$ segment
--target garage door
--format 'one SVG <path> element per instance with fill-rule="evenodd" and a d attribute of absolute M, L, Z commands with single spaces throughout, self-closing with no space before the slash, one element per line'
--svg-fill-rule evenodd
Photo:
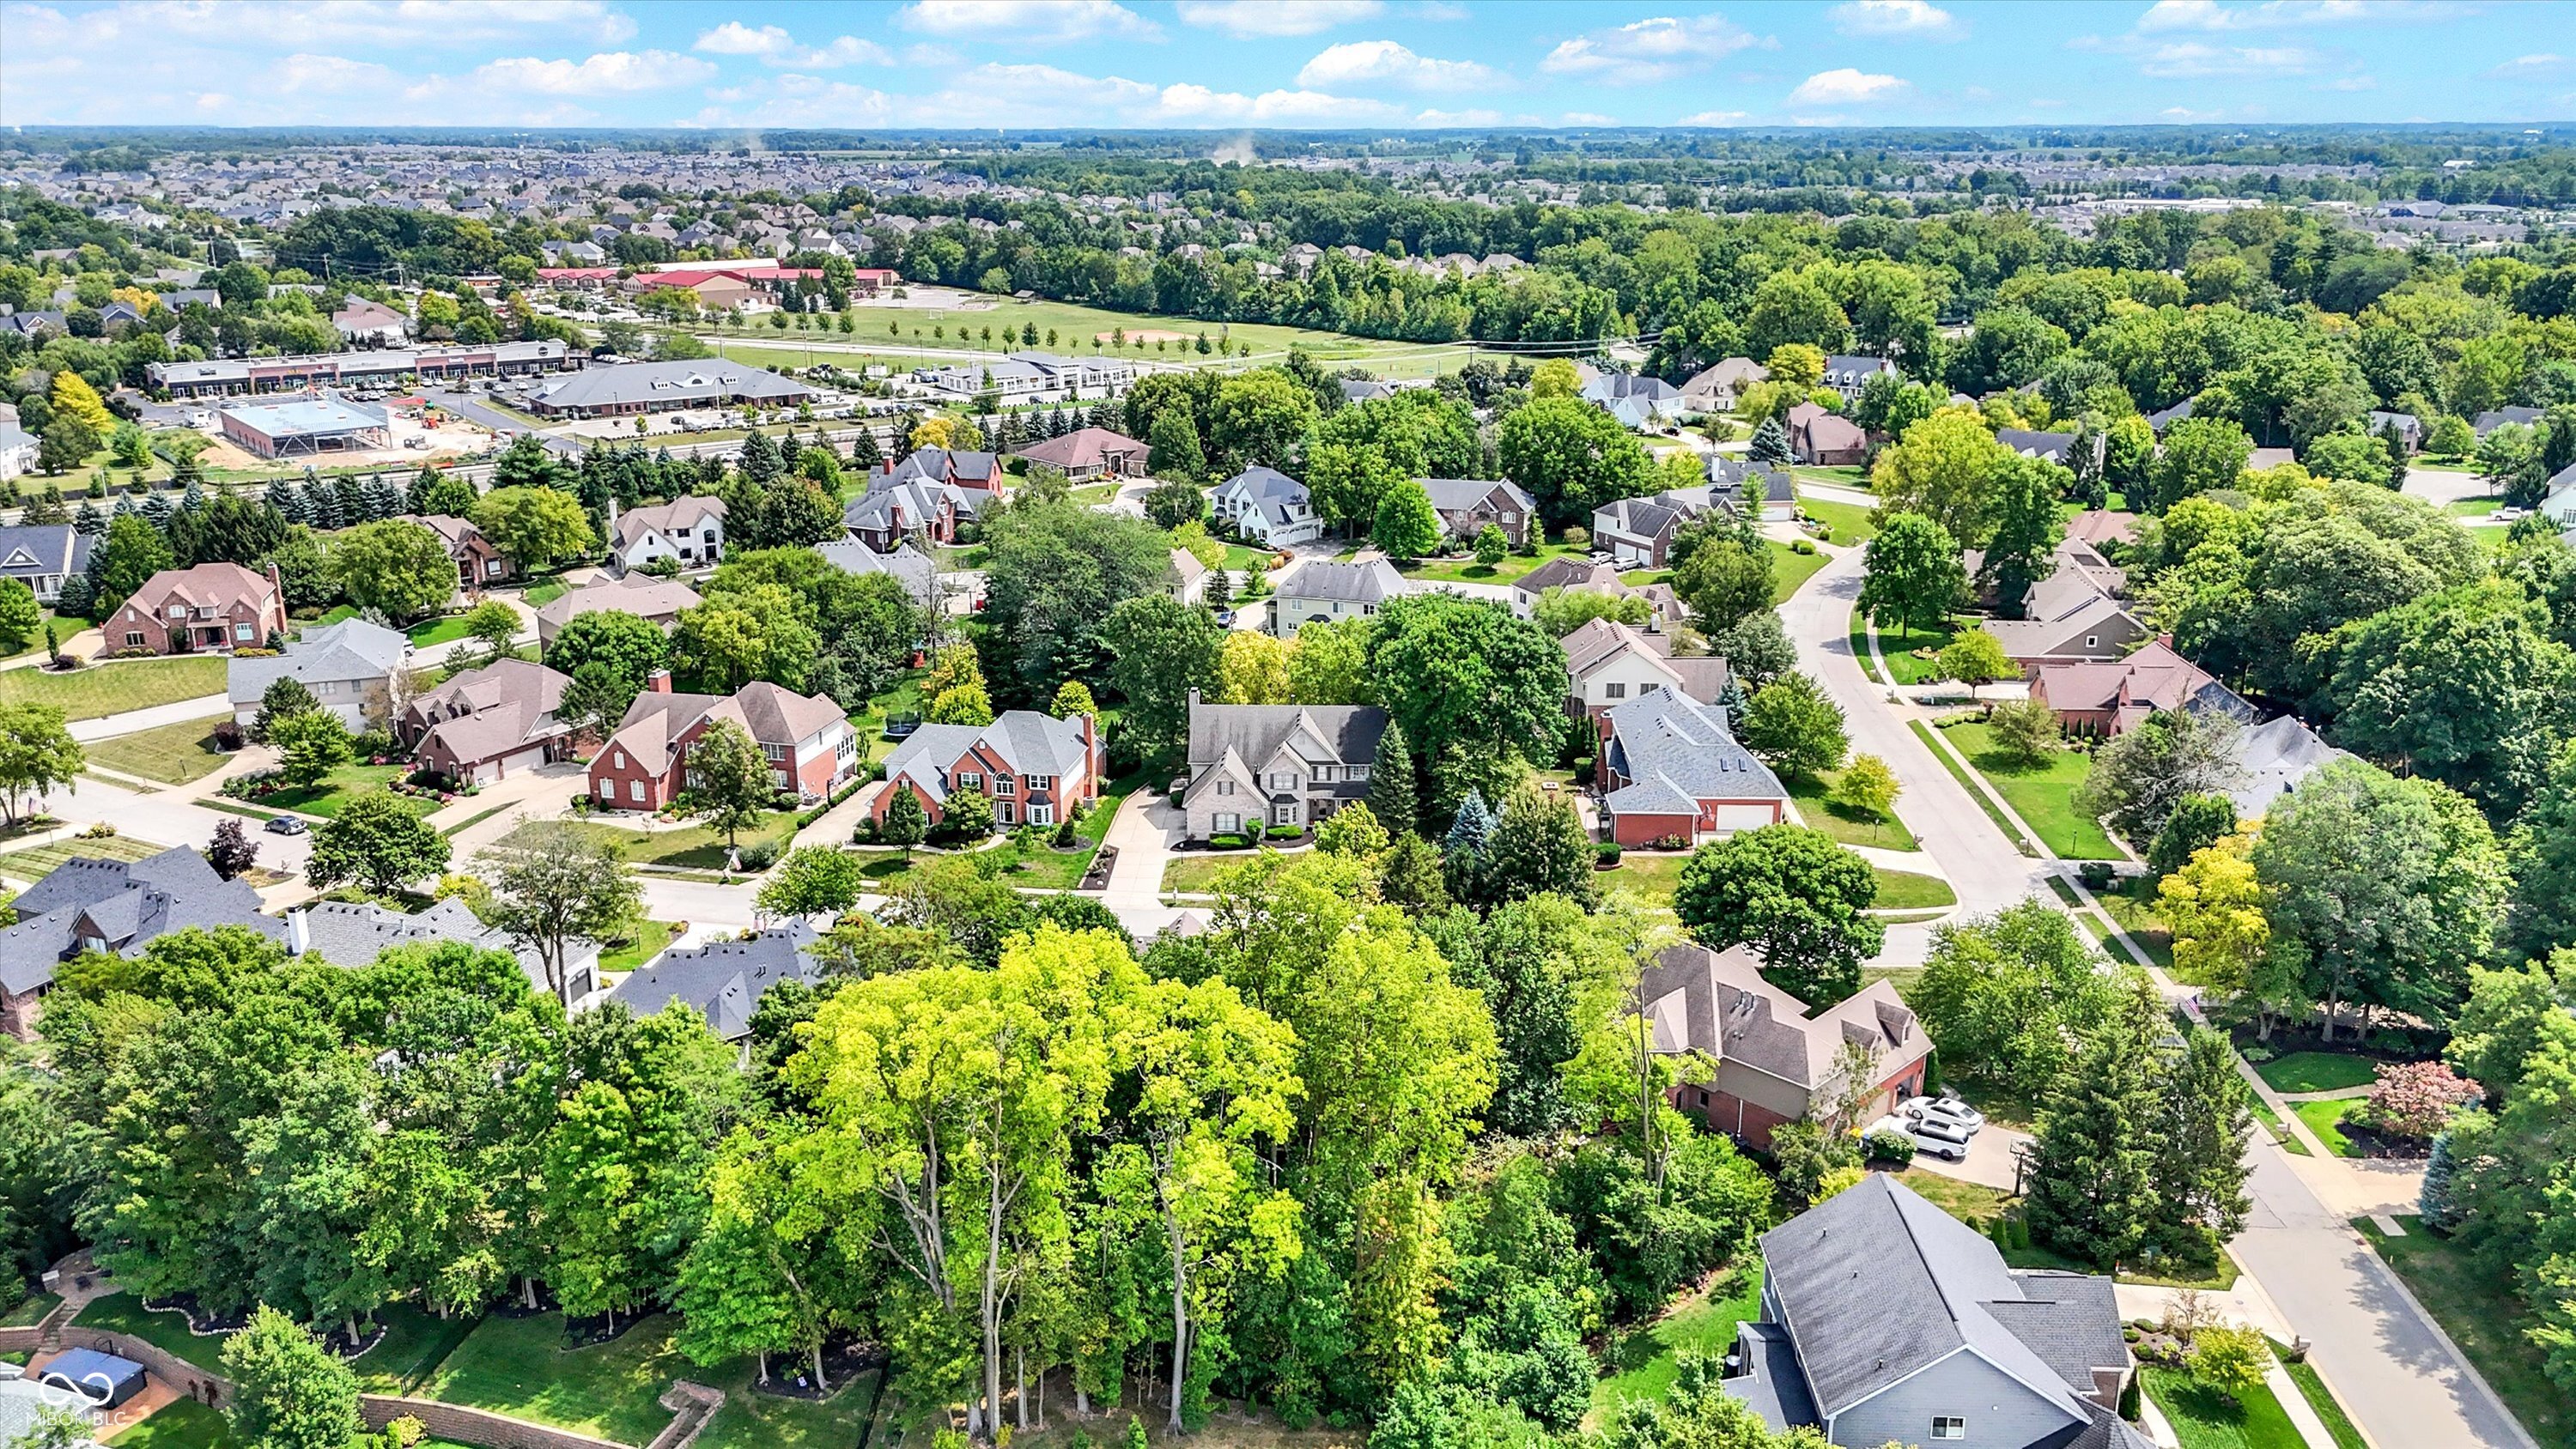
<path fill-rule="evenodd" d="M 1722 804 L 1717 807 L 1714 817 L 1716 830 L 1722 833 L 1761 828 L 1776 822 L 1777 813 L 1774 807 L 1766 804 Z"/>

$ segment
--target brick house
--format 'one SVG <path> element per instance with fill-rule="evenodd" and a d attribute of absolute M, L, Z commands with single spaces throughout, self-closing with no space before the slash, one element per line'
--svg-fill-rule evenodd
<path fill-rule="evenodd" d="M 460 588 L 470 592 L 509 577 L 516 572 L 514 564 L 470 521 L 446 515 L 426 515 L 404 514 L 394 520 L 416 524 L 429 528 L 438 535 L 458 567 Z"/>
<path fill-rule="evenodd" d="M 273 564 L 264 576 L 234 562 L 217 562 L 157 572 L 101 628 L 111 651 L 143 647 L 159 654 L 187 654 L 264 647 L 272 637 L 282 639 L 289 625 L 280 578 Z"/>
<path fill-rule="evenodd" d="M 1666 948 L 1644 974 L 1640 990 L 1653 1053 L 1694 1059 L 1668 1094 L 1676 1109 L 1698 1115 L 1707 1126 L 1755 1149 L 1768 1148 L 1773 1128 L 1805 1118 L 1843 1088 L 1844 1044 L 1856 1044 L 1872 1054 L 1867 1093 L 1855 1117 L 1864 1125 L 1924 1088 L 1924 1066 L 1933 1045 L 1913 1013 L 1884 978 L 1810 1017 L 1808 1004 L 1760 976 L 1760 962 L 1741 944 L 1718 953 L 1692 942 Z"/>
<path fill-rule="evenodd" d="M 987 726 L 923 724 L 886 759 L 887 788 L 876 799 L 871 814 L 880 825 L 897 790 L 908 790 L 921 800 L 933 826 L 940 824 L 951 791 L 978 789 L 992 801 L 996 825 L 1006 828 L 1022 823 L 1044 826 L 1056 824 L 1073 808 L 1096 798 L 1106 758 L 1090 715 L 1058 719 L 1033 711 L 1012 709 Z"/>
<path fill-rule="evenodd" d="M 1024 444 L 1013 450 L 1033 463 L 1051 464 L 1063 470 L 1070 482 L 1081 483 L 1108 477 L 1138 477 L 1146 475 L 1148 445 L 1104 428 L 1085 427 L 1061 436 Z"/>
<path fill-rule="evenodd" d="M 1775 774 L 1732 736 L 1724 710 L 1672 689 L 1659 689 L 1609 708 L 1600 719 L 1603 741 L 1599 759 L 1602 807 L 1615 842 L 1638 847 L 1670 836 L 1694 843 L 1785 821 L 1789 796 Z"/>
<path fill-rule="evenodd" d="M 452 678 L 410 704 L 395 723 L 396 736 L 413 747 L 418 764 L 463 783 L 491 783 L 512 772 L 569 759 L 574 744 L 571 727 L 555 714 L 569 680 L 562 673 L 525 660 L 503 659 Z"/>
<path fill-rule="evenodd" d="M 2068 732 L 2111 738 L 2128 731 L 2155 712 L 2187 709 L 2196 713 L 2216 711 L 2250 724 L 2256 712 L 2245 700 L 2172 648 L 2170 636 L 2161 636 L 2124 658 L 2112 662 L 2043 664 L 2030 670 L 2030 698 L 2051 708 Z"/>
<path fill-rule="evenodd" d="M 859 771 L 858 739 L 839 704 L 826 696 L 802 696 L 768 681 L 753 682 L 731 697 L 672 692 L 668 671 L 656 671 L 589 766 L 589 792 L 602 808 L 647 812 L 659 810 L 688 789 L 687 748 L 719 721 L 742 727 L 761 747 L 770 764 L 773 786 L 805 797 L 824 798 Z"/>
<path fill-rule="evenodd" d="M 1810 466 L 1858 466 L 1867 460 L 1867 440 L 1861 429 L 1851 421 L 1810 402 L 1802 402 L 1789 409 L 1781 418 L 1796 460 Z"/>
<path fill-rule="evenodd" d="M 1514 549 L 1527 547 L 1537 505 L 1524 490 L 1509 481 L 1426 478 L 1420 480 L 1449 535 L 1471 542 L 1489 525 L 1499 527 Z"/>

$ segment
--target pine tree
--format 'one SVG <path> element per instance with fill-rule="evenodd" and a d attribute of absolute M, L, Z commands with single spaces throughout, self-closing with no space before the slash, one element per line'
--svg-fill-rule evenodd
<path fill-rule="evenodd" d="M 1399 837 L 1419 830 L 1418 788 L 1409 745 L 1401 729 L 1390 722 L 1383 733 L 1372 770 L 1367 804 L 1391 836 Z"/>
<path fill-rule="evenodd" d="M 202 508 L 206 501 L 206 492 L 201 482 L 191 481 L 185 487 L 179 505 L 182 509 L 192 511 Z"/>
<path fill-rule="evenodd" d="M 883 455 L 871 427 L 861 426 L 852 442 L 848 461 L 854 470 L 873 473 L 881 466 Z"/>
<path fill-rule="evenodd" d="M 2150 1159 L 2156 1222 L 2150 1236 L 2151 1245 L 2185 1262 L 2216 1262 L 2222 1244 L 2240 1232 L 2251 1204 L 2244 1191 L 2248 1170 L 2245 1148 L 2252 1127 L 2245 1091 L 2226 1038 L 2205 1028 L 2193 1028 L 2181 1052 L 2163 1055 L 2162 1103 Z"/>
<path fill-rule="evenodd" d="M 1743 718 L 1749 702 L 1740 679 L 1731 672 L 1722 685 L 1720 698 L 1717 702 L 1726 714 L 1731 729 L 1741 732 Z"/>
<path fill-rule="evenodd" d="M 1792 461 L 1793 455 L 1785 429 L 1776 417 L 1767 419 L 1754 431 L 1747 456 L 1754 462 L 1774 466 L 1784 466 Z"/>
<path fill-rule="evenodd" d="M 2166 1025 L 2151 988 L 2139 980 L 2122 1008 L 2096 1032 L 2072 1071 L 2059 1081 L 2043 1113 L 2030 1172 L 2027 1218 L 2040 1241 L 2060 1254 L 2108 1271 L 2133 1256 L 2143 1244 L 2157 1208 L 2154 1187 L 2155 1125 L 2159 1110 L 2155 1078 L 2155 1045 Z"/>
<path fill-rule="evenodd" d="M 1447 888 L 1453 897 L 1470 902 L 1487 901 L 1490 872 L 1489 854 L 1497 821 L 1485 803 L 1481 791 L 1471 786 L 1459 805 L 1442 847 Z"/>
<path fill-rule="evenodd" d="M 176 508 L 166 495 L 155 494 L 146 499 L 139 510 L 144 520 L 166 535 Z"/>
<path fill-rule="evenodd" d="M 338 529 L 353 521 L 347 518 L 337 491 L 325 485 L 304 489 L 310 523 L 314 528 L 326 531 Z"/>
<path fill-rule="evenodd" d="M 2419 1192 L 2418 1209 L 2426 1226 L 2446 1231 L 2456 1228 L 2461 1220 L 2462 1214 L 2454 1192 L 2457 1164 L 2448 1131 L 2433 1138 Z"/>
<path fill-rule="evenodd" d="M 310 506 L 302 488 L 290 479 L 269 488 L 267 500 L 289 524 L 310 524 L 312 520 Z"/>
<path fill-rule="evenodd" d="M 776 444 L 765 434 L 754 431 L 745 438 L 735 467 L 744 480 L 763 488 L 784 472 L 785 468 Z"/>
<path fill-rule="evenodd" d="M 92 537 L 105 533 L 107 525 L 107 518 L 92 501 L 84 500 L 73 519 L 73 526 L 79 534 Z"/>

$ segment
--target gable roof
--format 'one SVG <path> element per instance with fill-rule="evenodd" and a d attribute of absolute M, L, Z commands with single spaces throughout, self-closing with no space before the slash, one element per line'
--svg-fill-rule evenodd
<path fill-rule="evenodd" d="M 1234 754 L 1255 770 L 1295 739 L 1311 740 L 1329 755 L 1316 763 L 1372 765 L 1389 721 L 1384 710 L 1374 706 L 1340 705 L 1253 705 L 1212 703 L 1193 697 L 1189 705 L 1187 761 L 1193 774 Z"/>
<path fill-rule="evenodd" d="M 1671 690 L 1662 690 L 1609 708 L 1605 763 L 1629 783 L 1605 796 L 1603 806 L 1614 814 L 1696 814 L 1701 800 L 1786 800 L 1787 792 L 1771 769 L 1733 738 L 1722 709 Z"/>
<path fill-rule="evenodd" d="M 693 529 L 709 516 L 721 521 L 726 517 L 727 506 L 721 499 L 692 495 L 678 498 L 664 504 L 641 507 L 621 512 L 610 527 L 613 540 L 621 548 L 634 545 L 649 532 L 671 533 Z"/>
<path fill-rule="evenodd" d="M 676 579 L 660 579 L 645 575 L 632 575 L 617 579 L 603 579 L 566 592 L 537 609 L 538 620 L 550 629 L 558 629 L 584 614 L 601 610 L 614 610 L 656 620 L 672 616 L 702 601 L 698 593 L 689 585 Z"/>
<path fill-rule="evenodd" d="M 1629 592 L 1613 563 L 1560 554 L 1513 582 L 1514 591 L 1536 597 L 1550 588 L 1560 588 L 1575 592 L 1598 592 L 1619 596 Z"/>
<path fill-rule="evenodd" d="M 275 590 L 269 578 L 235 562 L 209 562 L 182 569 L 166 569 L 152 575 L 126 602 L 148 615 L 161 614 L 169 603 L 178 602 L 193 608 L 224 611 L 241 602 L 262 606 Z"/>
<path fill-rule="evenodd" d="M 85 935 L 123 954 L 133 954 L 158 936 L 190 927 L 244 926 L 276 937 L 285 923 L 259 914 L 260 898 L 248 881 L 221 879 L 196 849 L 177 846 L 135 862 L 76 856 L 36 880 L 15 902 L 20 924 L 0 931 L 0 990 L 19 995 L 50 984 L 55 966 Z"/>
<path fill-rule="evenodd" d="M 360 619 L 354 618 L 308 630 L 276 656 L 229 659 L 227 666 L 227 700 L 237 707 L 258 702 L 271 682 L 289 677 L 304 681 L 359 681 L 386 678 L 403 665 L 412 647 L 403 633 Z"/>
<path fill-rule="evenodd" d="M 1647 969 L 1641 989 L 1653 1052 L 1669 1055 L 1694 1053 L 1725 1062 L 1738 1062 L 1810 1092 L 1832 1085 L 1838 1051 L 1847 1040 L 1867 1045 L 1880 1054 L 1881 1071 L 1889 1071 L 1930 1050 L 1931 1041 L 1891 986 L 1883 979 L 1810 1018 L 1807 1003 L 1761 977 L 1759 960 L 1742 944 L 1720 952 L 1687 941 L 1665 949 Z"/>
<path fill-rule="evenodd" d="M 1105 465 L 1113 461 L 1145 450 L 1146 444 L 1104 428 L 1084 427 L 1063 436 L 1026 443 L 1013 451 L 1033 461 L 1048 463 L 1068 470 Z"/>
<path fill-rule="evenodd" d="M 1509 481 L 1437 478 L 1424 478 L 1419 480 L 1437 511 L 1445 512 L 1468 512 L 1484 505 L 1498 494 L 1517 511 L 1525 515 L 1535 511 L 1535 503 L 1524 490 Z"/>
<path fill-rule="evenodd" d="M 1309 558 L 1282 577 L 1273 593 L 1280 598 L 1318 599 L 1374 604 L 1404 593 L 1403 578 L 1391 564 L 1382 558 L 1346 564 Z"/>
<path fill-rule="evenodd" d="M 806 950 L 817 934 L 800 919 L 748 939 L 668 950 L 628 975 L 608 996 L 639 1016 L 655 1014 L 676 1001 L 699 1011 L 719 1040 L 734 1042 L 748 1035 L 759 1000 L 769 989 L 788 979 L 812 985 L 822 980 L 821 963 Z"/>
<path fill-rule="evenodd" d="M 403 945 L 456 941 L 479 949 L 505 951 L 515 958 L 538 995 L 552 995 L 542 958 L 535 950 L 517 945 L 506 931 L 483 924 L 460 897 L 447 897 L 414 915 L 372 903 L 318 901 L 289 912 L 285 933 L 289 950 L 348 970 L 370 966 L 384 950 Z M 585 954 L 595 958 L 596 946 L 583 943 L 567 953 L 567 967 L 579 967 Z"/>
<path fill-rule="evenodd" d="M 2284 715 L 2240 732 L 2238 762 L 2244 773 L 2244 782 L 2228 793 L 2241 819 L 2251 819 L 2263 816 L 2281 795 L 2290 793 L 2312 773 L 2336 761 L 2353 758 L 2348 752 L 2330 745 L 2312 729 L 2293 716 Z"/>
<path fill-rule="evenodd" d="M 1009 710 L 985 726 L 922 724 L 890 753 L 885 762 L 886 779 L 911 778 L 934 803 L 943 802 L 952 786 L 947 771 L 971 751 L 983 748 L 1013 774 L 1066 777 L 1082 773 L 1088 762 L 1081 717 L 1058 719 L 1032 710 Z"/>
<path fill-rule="evenodd" d="M 2175 651 L 2165 639 L 2158 638 L 2119 662 L 2042 665 L 2034 683 L 2043 687 L 2050 707 L 2060 711 L 2112 711 L 2144 713 L 2170 709 L 2217 710 L 2244 721 L 2254 718 L 2253 708 L 2205 671 Z"/>
<path fill-rule="evenodd" d="M 425 751 L 434 740 L 447 755 L 461 763 L 474 764 L 501 756 L 526 744 L 561 733 L 565 726 L 553 715 L 570 680 L 560 672 L 524 660 L 504 659 L 454 677 L 414 702 L 408 718 L 435 721 L 423 735 L 417 748 Z"/>
<path fill-rule="evenodd" d="M 0 526 L 0 575 L 65 575 L 82 570 L 90 546 L 90 536 L 80 534 L 70 523 L 65 524 Z"/>
<path fill-rule="evenodd" d="M 936 590 L 936 563 L 907 540 L 899 543 L 892 551 L 881 553 L 857 539 L 842 539 L 814 545 L 816 552 L 836 568 L 855 575 L 882 573 L 896 579 L 916 602 L 932 603 Z"/>

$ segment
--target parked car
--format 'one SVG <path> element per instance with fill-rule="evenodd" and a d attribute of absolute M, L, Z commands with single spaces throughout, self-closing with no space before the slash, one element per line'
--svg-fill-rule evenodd
<path fill-rule="evenodd" d="M 1906 1099 L 1897 1106 L 1896 1112 L 1910 1120 L 1932 1119 L 1957 1125 L 1966 1135 L 1973 1136 L 1986 1123 L 1982 1113 L 1955 1097 L 1945 1093 L 1940 1096 L 1922 1096 Z"/>
<path fill-rule="evenodd" d="M 309 829 L 304 821 L 297 817 L 281 815 L 270 818 L 263 827 L 266 832 L 289 836 L 305 835 Z"/>
<path fill-rule="evenodd" d="M 1945 1123 L 1911 1120 L 1899 1114 L 1892 1114 L 1872 1126 L 1864 1136 L 1886 1132 L 1904 1135 L 1914 1142 L 1917 1152 L 1955 1162 L 1963 1161 L 1968 1151 L 1968 1135 Z"/>

